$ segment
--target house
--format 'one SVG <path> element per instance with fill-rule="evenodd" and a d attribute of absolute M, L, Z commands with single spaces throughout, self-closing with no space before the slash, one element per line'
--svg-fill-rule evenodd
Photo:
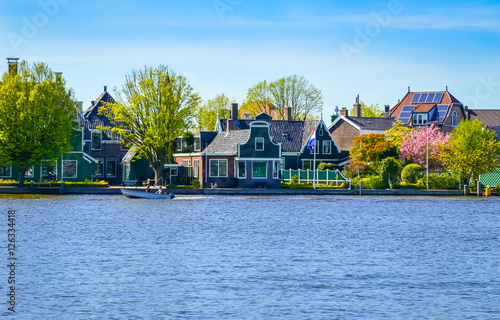
<path fill-rule="evenodd" d="M 448 88 L 444 91 L 420 92 L 411 92 L 409 87 L 408 91 L 402 100 L 399 101 L 389 112 L 388 117 L 401 122 L 411 127 L 417 127 L 425 126 L 432 123 L 444 133 L 449 133 L 457 126 L 462 119 L 467 117 L 465 108 L 461 102 L 455 98 L 452 94 L 448 92 Z"/>
<path fill-rule="evenodd" d="M 123 158 L 128 151 L 128 147 L 121 143 L 121 137 L 109 130 L 101 130 L 100 127 L 109 127 L 113 125 L 109 119 L 105 115 L 99 114 L 99 108 L 105 105 L 103 103 L 115 103 L 114 99 L 107 91 L 107 87 L 104 85 L 104 91 L 96 100 L 91 102 L 91 104 L 83 114 L 84 124 L 84 151 L 98 161 L 96 170 L 92 176 L 92 179 L 106 180 L 111 185 L 119 185 L 122 181 L 122 168 L 121 164 Z"/>
<path fill-rule="evenodd" d="M 479 121 L 483 123 L 487 128 L 496 132 L 497 139 L 500 139 L 500 110 L 496 109 L 472 109 L 468 111 L 468 118 L 473 121 L 477 119 Z"/>
<path fill-rule="evenodd" d="M 258 114 L 253 120 L 247 119 L 238 119 L 238 105 L 233 103 L 230 119 L 219 119 L 217 124 L 218 134 L 205 150 L 205 155 L 207 159 L 205 163 L 207 174 L 203 182 L 208 187 L 216 184 L 220 187 L 236 187 L 249 188 L 256 187 L 279 188 L 281 180 L 280 169 L 313 169 L 314 154 L 305 147 L 314 130 L 316 130 L 316 164 L 323 162 L 335 163 L 340 168 L 347 159 L 348 153 L 340 151 L 327 129 L 326 124 L 322 121 L 291 121 L 291 108 L 286 108 L 285 113 L 285 120 L 273 120 L 271 116 L 266 113 Z"/>
<path fill-rule="evenodd" d="M 328 129 L 332 137 L 338 144 L 339 149 L 347 152 L 354 146 L 353 142 L 356 136 L 376 133 L 383 134 L 385 131 L 390 129 L 395 121 L 391 118 L 361 117 L 361 105 L 359 102 L 359 96 L 358 96 L 352 110 L 353 114 L 350 117 L 346 108 L 342 108 L 338 114 L 332 116 L 332 122 Z"/>

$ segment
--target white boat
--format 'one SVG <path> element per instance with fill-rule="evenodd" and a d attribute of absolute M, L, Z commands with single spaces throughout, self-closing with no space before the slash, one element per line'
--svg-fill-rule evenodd
<path fill-rule="evenodd" d="M 172 199 L 176 196 L 172 193 L 166 194 L 150 193 L 142 191 L 126 189 L 121 189 L 122 194 L 129 198 L 136 198 L 157 199 Z"/>

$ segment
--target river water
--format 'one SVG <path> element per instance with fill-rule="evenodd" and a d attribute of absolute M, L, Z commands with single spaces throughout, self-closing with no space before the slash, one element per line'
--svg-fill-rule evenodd
<path fill-rule="evenodd" d="M 16 210 L 16 319 L 500 319 L 500 198 L 382 197 L 318 196 L 250 197 L 229 196 L 197 197 L 178 197 L 173 200 L 134 200 L 119 196 L 4 196 L 0 197 L 3 221 L 0 230 L 4 244 L 0 267 L 1 315 L 13 316 L 7 305 L 8 293 L 7 210 Z"/>

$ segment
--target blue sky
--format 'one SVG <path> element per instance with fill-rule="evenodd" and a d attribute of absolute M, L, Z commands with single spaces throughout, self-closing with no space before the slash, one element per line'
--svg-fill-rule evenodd
<path fill-rule="evenodd" d="M 0 57 L 17 57 L 32 62 L 44 61 L 55 71 L 61 71 L 68 84 L 75 90 L 77 99 L 83 101 L 85 108 L 102 93 L 105 84 L 111 92 L 113 87 L 121 87 L 127 74 L 136 69 L 163 64 L 186 76 L 193 87 L 205 101 L 223 92 L 240 104 L 245 98 L 248 88 L 262 80 L 272 81 L 280 77 L 295 74 L 302 75 L 323 92 L 325 119 L 332 114 L 336 106 L 351 108 L 357 94 L 364 103 L 394 106 L 406 93 L 409 85 L 413 91 L 449 90 L 460 101 L 472 108 L 500 108 L 500 18 L 500 1 L 343 1 L 202 0 L 170 1 L 151 0 L 135 1 L 18 0 L 0 2 Z M 1 72 L 6 72 L 5 59 Z"/>

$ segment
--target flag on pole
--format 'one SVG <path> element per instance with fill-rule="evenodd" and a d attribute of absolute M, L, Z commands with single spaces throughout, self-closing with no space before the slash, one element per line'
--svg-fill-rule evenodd
<path fill-rule="evenodd" d="M 308 149 L 312 152 L 314 152 L 315 146 L 316 134 L 316 128 L 314 128 L 310 137 L 307 144 L 307 149 Z"/>

